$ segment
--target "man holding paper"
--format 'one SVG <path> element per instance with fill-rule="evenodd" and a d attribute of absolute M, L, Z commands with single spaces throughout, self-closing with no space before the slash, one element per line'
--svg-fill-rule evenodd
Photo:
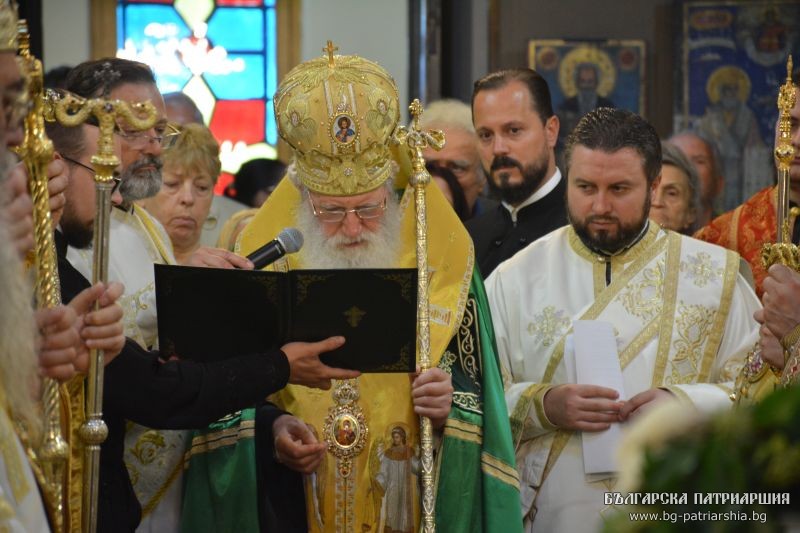
<path fill-rule="evenodd" d="M 437 436 L 437 531 L 520 531 L 517 480 L 498 365 L 490 336 L 491 331 L 481 279 L 474 275 L 474 254 L 469 236 L 435 184 L 427 187 L 428 259 L 430 270 L 431 359 L 435 367 L 421 374 L 371 373 L 349 380 L 335 380 L 329 392 L 289 386 L 273 400 L 292 415 L 261 408 L 255 417 L 257 479 L 237 476 L 237 491 L 247 483 L 267 498 L 219 498 L 205 487 L 230 465 L 245 462 L 242 446 L 205 450 L 203 438 L 194 438 L 184 503 L 184 528 L 191 531 L 234 530 L 229 524 L 258 512 L 261 530 L 331 532 L 376 531 L 416 531 L 420 517 L 419 465 L 420 433 L 419 416 L 430 417 Z M 274 98 L 279 134 L 294 150 L 289 172 L 241 235 L 237 251 L 247 255 L 287 226 L 298 227 L 305 237 L 303 249 L 272 264 L 274 270 L 413 268 L 416 264 L 414 190 L 410 188 L 399 202 L 392 183 L 398 169 L 389 145 L 400 116 L 397 86 L 381 66 L 357 56 L 334 56 L 330 43 L 326 55 L 297 65 L 282 82 Z M 345 116 L 354 135 L 338 136 L 338 123 Z M 369 286 L 342 290 L 342 299 Z M 397 326 L 389 321 L 379 327 L 388 334 Z M 362 358 L 375 358 L 382 354 L 363 353 Z M 301 483 L 294 472 L 306 474 Z M 204 438 L 211 444 L 213 433 Z"/>
<path fill-rule="evenodd" d="M 545 236 L 504 263 L 486 281 L 501 362 L 506 372 L 506 394 L 520 475 L 522 505 L 526 531 L 597 531 L 605 508 L 603 493 L 614 489 L 613 473 L 595 465 L 615 444 L 596 438 L 663 399 L 673 399 L 703 411 L 730 407 L 730 385 L 758 332 L 752 314 L 760 305 L 738 269 L 738 254 L 662 229 L 648 219 L 651 198 L 660 180 L 661 154 L 659 139 L 652 125 L 628 111 L 600 107 L 586 115 L 571 134 L 566 145 L 567 207 L 571 224 Z"/>

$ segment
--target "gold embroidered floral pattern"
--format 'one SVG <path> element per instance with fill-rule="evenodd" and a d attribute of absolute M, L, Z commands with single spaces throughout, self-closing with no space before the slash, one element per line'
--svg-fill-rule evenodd
<path fill-rule="evenodd" d="M 570 327 L 571 323 L 570 319 L 563 310 L 556 311 L 555 306 L 547 306 L 538 314 L 534 316 L 534 322 L 529 323 L 527 331 L 531 335 L 544 346 L 548 347 Z"/>
<path fill-rule="evenodd" d="M 679 270 L 692 280 L 695 286 L 700 287 L 705 287 L 711 280 L 722 280 L 724 273 L 724 268 L 716 261 L 712 260 L 711 255 L 706 252 L 700 252 L 695 255 L 689 256 L 686 261 L 681 261 Z"/>
<path fill-rule="evenodd" d="M 441 357 L 439 362 L 438 367 L 447 373 L 452 375 L 452 365 L 456 362 L 457 358 L 455 354 L 454 354 L 448 350 L 446 350 Z"/>
<path fill-rule="evenodd" d="M 699 305 L 688 305 L 683 302 L 679 302 L 676 323 L 677 338 L 673 342 L 675 354 L 671 362 L 671 370 L 667 380 L 667 385 L 686 383 L 691 383 L 696 379 L 703 353 L 703 347 L 708 338 L 708 333 L 714 321 L 716 314 L 716 308 Z"/>
<path fill-rule="evenodd" d="M 131 454 L 142 464 L 151 464 L 156 458 L 160 450 L 164 448 L 166 444 L 163 436 L 153 429 L 144 433 L 137 441 L 135 445 L 131 450 Z"/>
<path fill-rule="evenodd" d="M 310 142 L 317 131 L 317 123 L 309 116 L 308 95 L 304 94 L 299 94 L 291 99 L 284 113 L 279 116 L 280 123 L 284 130 L 290 135 L 298 139 L 302 142 Z"/>
<path fill-rule="evenodd" d="M 665 264 L 662 258 L 653 267 L 642 270 L 642 276 L 633 280 L 625 289 L 621 290 L 616 298 L 629 313 L 645 321 L 651 320 L 661 311 Z"/>

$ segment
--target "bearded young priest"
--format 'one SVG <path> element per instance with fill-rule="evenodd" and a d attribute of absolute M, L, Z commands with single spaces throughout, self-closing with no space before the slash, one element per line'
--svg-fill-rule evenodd
<path fill-rule="evenodd" d="M 437 437 L 436 521 L 438 531 L 520 531 L 517 479 L 501 381 L 482 284 L 476 273 L 473 249 L 468 234 L 438 189 L 427 186 L 428 260 L 432 273 L 430 285 L 432 369 L 420 374 L 365 374 L 354 380 L 334 380 L 330 392 L 290 386 L 272 398 L 284 412 L 260 408 L 255 415 L 255 454 L 243 444 L 249 437 L 241 431 L 236 442 L 209 452 L 203 446 L 233 429 L 221 423 L 193 440 L 184 505 L 184 526 L 198 532 L 231 522 L 224 517 L 253 520 L 242 526 L 277 531 L 415 531 L 420 522 L 419 416 L 431 417 Z M 399 119 L 398 91 L 392 78 L 380 65 L 356 56 L 335 56 L 331 53 L 293 68 L 274 95 L 276 119 L 281 136 L 295 151 L 289 172 L 241 235 L 238 252 L 248 254 L 276 235 L 284 226 L 297 226 L 305 236 L 305 248 L 273 264 L 275 270 L 416 267 L 414 192 L 409 188 L 399 202 L 392 185 L 398 167 L 391 157 L 390 142 Z M 238 470 L 237 484 L 223 487 L 222 472 L 233 464 L 255 465 Z M 337 126 L 345 116 L 354 135 L 337 136 Z M 302 482 L 295 477 L 293 486 L 289 472 L 306 474 Z M 251 492 L 244 494 L 244 481 L 250 482 Z"/>
<path fill-rule="evenodd" d="M 730 408 L 732 382 L 747 352 L 757 338 L 758 326 L 751 316 L 761 305 L 740 272 L 738 254 L 664 229 L 648 220 L 650 201 L 660 179 L 661 148 L 658 136 L 650 123 L 628 111 L 600 107 L 583 117 L 569 137 L 565 152 L 569 225 L 550 233 L 500 265 L 486 282 L 501 363 L 513 382 L 505 388 L 522 487 L 521 496 L 526 530 L 583 532 L 597 531 L 604 511 L 604 493 L 614 489 L 614 474 L 596 479 L 585 475 L 582 436 L 597 433 L 640 415 L 656 402 L 671 400 L 702 411 Z M 565 345 L 577 319 L 610 322 L 618 353 L 625 398 L 611 387 L 569 383 Z"/>

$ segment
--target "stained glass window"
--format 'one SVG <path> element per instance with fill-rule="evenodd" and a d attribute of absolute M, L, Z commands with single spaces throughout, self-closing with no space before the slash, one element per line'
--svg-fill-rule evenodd
<path fill-rule="evenodd" d="M 243 162 L 258 157 L 276 158 L 277 131 L 273 115 L 271 100 L 277 86 L 276 23 L 275 0 L 117 0 L 117 56 L 144 62 L 153 67 L 161 94 L 182 91 L 194 100 L 211 130 L 220 143 L 223 175 L 218 182 L 216 192 L 220 194 Z"/>

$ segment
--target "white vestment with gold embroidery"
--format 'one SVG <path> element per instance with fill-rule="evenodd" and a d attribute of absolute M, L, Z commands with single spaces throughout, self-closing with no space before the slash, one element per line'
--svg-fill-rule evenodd
<path fill-rule="evenodd" d="M 154 264 L 176 264 L 171 243 L 162 225 L 141 207 L 135 206 L 131 210 L 112 209 L 110 222 L 109 253 L 109 280 L 124 283 L 125 291 L 119 302 L 124 310 L 125 335 L 147 349 L 157 349 L 158 343 Z M 189 432 L 155 430 L 131 423 L 126 431 L 125 446 L 125 460 L 137 498 L 142 506 L 142 521 L 136 532 L 178 531 L 182 491 L 182 460 L 188 441 Z M 71 264 L 91 281 L 92 249 L 78 250 L 70 247 L 67 256 Z"/>
<path fill-rule="evenodd" d="M 12 423 L 4 409 L 0 408 L 0 531 L 8 531 L 16 533 L 29 532 L 49 532 L 50 530 L 40 494 L 26 455 L 16 434 Z"/>
<path fill-rule="evenodd" d="M 563 359 L 564 339 L 571 332 L 572 320 L 600 320 L 612 323 L 617 340 L 626 396 L 630 397 L 656 386 L 668 389 L 680 400 L 704 412 L 729 407 L 732 382 L 757 336 L 758 327 L 751 315 L 761 306 L 751 288 L 738 272 L 739 258 L 734 252 L 661 229 L 652 222 L 640 242 L 607 262 L 598 259 L 579 240 L 570 225 L 546 235 L 499 266 L 485 282 L 504 376 L 521 486 L 522 509 L 527 531 L 598 531 L 605 508 L 603 494 L 613 488 L 614 478 L 590 482 L 584 473 L 580 433 L 556 430 L 543 414 L 542 399 L 550 384 L 565 384 L 567 372 Z"/>

